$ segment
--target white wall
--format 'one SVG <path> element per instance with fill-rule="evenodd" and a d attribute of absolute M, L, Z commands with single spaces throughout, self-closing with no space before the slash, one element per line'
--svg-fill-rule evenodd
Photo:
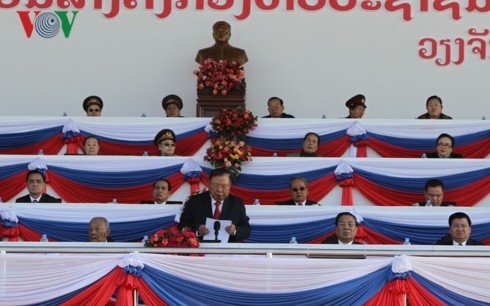
<path fill-rule="evenodd" d="M 467 48 L 464 64 L 439 67 L 431 60 L 423 60 L 418 55 L 418 41 L 425 36 L 437 39 L 462 37 L 466 40 L 470 38 L 467 32 L 471 26 L 481 30 L 488 26 L 487 14 L 472 14 L 465 12 L 459 22 L 452 19 L 449 11 L 418 13 L 414 5 L 412 21 L 404 21 L 400 12 L 377 11 L 369 12 L 358 9 L 347 12 L 338 12 L 326 7 L 317 13 L 298 9 L 286 12 L 283 3 L 278 9 L 267 12 L 254 8 L 249 18 L 239 21 L 232 15 L 240 11 L 239 7 L 223 12 L 207 8 L 198 12 L 190 7 L 182 11 L 174 9 L 167 19 L 158 19 L 152 13 L 141 8 L 130 10 L 121 8 L 119 15 L 111 19 L 88 7 L 79 11 L 69 39 L 60 34 L 51 39 L 43 39 L 35 33 L 27 39 L 16 11 L 26 9 L 20 5 L 13 9 L 0 9 L 0 38 L 2 46 L 0 54 L 0 97 L 3 115 L 56 115 L 65 112 L 72 116 L 83 115 L 81 104 L 86 95 L 97 94 L 105 100 L 103 116 L 138 116 L 144 112 L 149 116 L 163 116 L 160 100 L 167 94 L 175 93 L 184 98 L 183 115 L 195 116 L 195 78 L 191 72 L 198 67 L 194 60 L 197 50 L 213 43 L 211 25 L 218 20 L 226 20 L 232 24 L 231 44 L 246 49 L 249 59 L 246 68 L 248 88 L 247 93 L 247 105 L 257 116 L 267 115 L 266 100 L 276 94 L 284 99 L 287 112 L 297 116 L 319 118 L 323 113 L 332 118 L 344 116 L 348 113 L 343 103 L 351 96 L 362 92 L 367 98 L 366 118 L 412 118 L 425 112 L 425 99 L 435 93 L 443 98 L 445 113 L 459 119 L 480 119 L 483 115 L 490 116 L 487 91 L 489 60 L 481 60 Z M 59 10 L 53 7 L 44 11 Z"/>

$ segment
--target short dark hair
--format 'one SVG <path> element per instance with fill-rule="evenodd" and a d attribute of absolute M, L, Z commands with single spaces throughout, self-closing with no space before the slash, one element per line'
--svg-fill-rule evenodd
<path fill-rule="evenodd" d="M 313 132 L 309 132 L 304 136 L 303 143 L 307 138 L 308 136 L 313 135 L 317 137 L 318 143 L 320 143 L 320 137 L 317 133 Z"/>
<path fill-rule="evenodd" d="M 270 98 L 269 98 L 267 103 L 269 106 L 269 102 L 272 100 L 278 100 L 280 103 L 282 107 L 283 105 L 283 100 L 281 98 L 277 97 L 272 97 Z"/>
<path fill-rule="evenodd" d="M 300 176 L 294 176 L 296 177 L 292 177 L 289 182 L 289 188 L 292 188 L 292 182 L 298 180 L 299 180 L 303 181 L 306 187 L 307 187 L 307 181 L 304 177 Z"/>
<path fill-rule="evenodd" d="M 457 212 L 450 215 L 449 220 L 449 227 L 451 227 L 454 219 L 462 219 L 466 218 L 468 222 L 469 226 L 471 226 L 471 220 L 469 216 L 466 213 L 462 212 Z"/>
<path fill-rule="evenodd" d="M 33 174 L 40 174 L 42 177 L 43 182 L 45 182 L 45 176 L 40 170 L 36 169 L 34 170 L 32 170 L 28 171 L 27 175 L 26 176 L 26 183 L 28 180 L 30 175 Z"/>
<path fill-rule="evenodd" d="M 427 191 L 429 187 L 441 187 L 444 192 L 445 189 L 444 182 L 438 179 L 429 179 L 425 184 L 424 190 Z"/>
<path fill-rule="evenodd" d="M 160 181 L 164 181 L 166 182 L 168 186 L 168 190 L 171 191 L 171 185 L 170 181 L 164 178 L 163 178 L 156 180 L 153 184 L 153 190 L 155 187 L 156 183 Z"/>
<path fill-rule="evenodd" d="M 428 106 L 429 101 L 433 99 L 437 99 L 440 103 L 442 107 L 442 99 L 436 95 L 432 95 L 434 96 L 431 96 L 427 99 L 426 104 L 426 109 Z"/>
<path fill-rule="evenodd" d="M 335 221 L 335 226 L 338 226 L 338 223 L 341 217 L 346 215 L 351 216 L 354 218 L 356 226 L 358 225 L 357 219 L 352 213 L 346 212 L 342 212 L 338 214 Z"/>
<path fill-rule="evenodd" d="M 224 21 L 218 21 L 214 23 L 213 27 L 213 31 L 214 31 L 218 28 L 221 27 L 225 27 L 230 30 L 231 30 L 231 26 L 228 22 Z"/>
<path fill-rule="evenodd" d="M 439 135 L 436 140 L 436 147 L 438 143 L 441 138 L 446 137 L 450 139 L 451 141 L 451 147 L 454 147 L 455 146 L 455 142 L 453 137 L 450 135 L 446 133 L 443 133 Z"/>
<path fill-rule="evenodd" d="M 229 176 L 231 174 L 230 171 L 224 168 L 216 168 L 211 171 L 209 176 L 209 180 L 210 182 L 212 178 L 218 176 L 227 175 Z"/>
<path fill-rule="evenodd" d="M 100 146 L 98 138 L 94 136 L 88 136 L 86 137 L 85 138 L 83 144 L 84 145 L 85 145 L 88 139 L 95 139 Z"/>

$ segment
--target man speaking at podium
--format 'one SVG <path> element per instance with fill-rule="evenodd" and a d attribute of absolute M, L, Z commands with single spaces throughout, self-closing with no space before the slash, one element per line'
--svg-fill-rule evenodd
<path fill-rule="evenodd" d="M 230 194 L 231 182 L 229 170 L 220 168 L 211 171 L 209 181 L 209 191 L 192 196 L 184 205 L 184 209 L 177 228 L 181 229 L 187 227 L 194 231 L 198 231 L 198 235 L 202 240 L 202 236 L 209 234 L 210 230 L 205 226 L 206 222 L 206 218 L 212 218 L 218 220 L 231 220 L 231 224 L 224 229 L 229 235 L 228 242 L 240 242 L 250 236 L 251 231 L 243 200 Z"/>

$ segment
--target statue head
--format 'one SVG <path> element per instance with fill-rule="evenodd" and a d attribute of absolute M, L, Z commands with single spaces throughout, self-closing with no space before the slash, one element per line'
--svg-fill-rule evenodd
<path fill-rule="evenodd" d="M 213 26 L 213 37 L 216 43 L 227 43 L 229 40 L 231 36 L 231 28 L 230 24 L 224 21 L 217 21 Z"/>

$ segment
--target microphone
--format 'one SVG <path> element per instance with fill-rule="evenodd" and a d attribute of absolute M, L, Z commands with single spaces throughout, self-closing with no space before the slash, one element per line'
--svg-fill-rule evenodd
<path fill-rule="evenodd" d="M 216 242 L 218 239 L 218 235 L 220 228 L 221 225 L 219 221 L 215 221 L 213 227 L 214 228 L 215 240 Z"/>

